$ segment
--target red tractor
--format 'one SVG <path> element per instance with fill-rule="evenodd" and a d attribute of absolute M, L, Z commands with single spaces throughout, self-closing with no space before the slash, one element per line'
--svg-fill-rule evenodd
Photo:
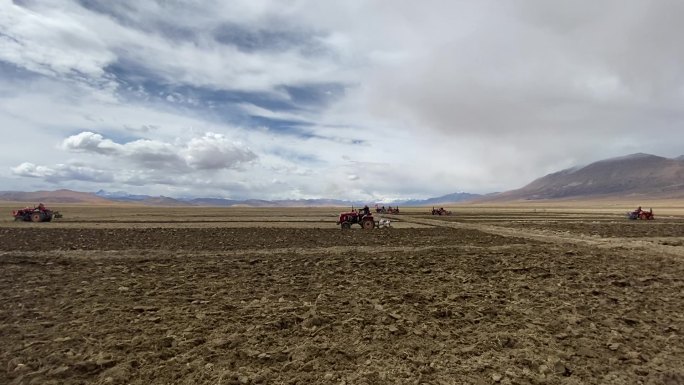
<path fill-rule="evenodd" d="M 442 207 L 438 208 L 440 209 L 435 209 L 433 206 L 431 214 L 434 215 L 451 215 L 452 213 L 452 212 L 447 210 Z"/>
<path fill-rule="evenodd" d="M 375 208 L 376 213 L 385 214 L 399 214 L 399 207 L 394 208 L 390 205 L 387 209 L 384 205 L 380 208 L 376 203 Z"/>
<path fill-rule="evenodd" d="M 353 224 L 358 224 L 364 229 L 369 230 L 374 228 L 376 224 L 372 215 L 370 212 L 359 211 L 353 210 L 350 212 L 341 213 L 338 220 L 336 224 L 340 225 L 342 230 L 350 229 Z"/>
<path fill-rule="evenodd" d="M 632 220 L 639 220 L 637 219 L 646 220 L 653 220 L 655 219 L 652 208 L 648 211 L 642 210 L 640 206 L 636 210 L 627 213 L 628 218 Z"/>
<path fill-rule="evenodd" d="M 59 212 L 50 210 L 41 203 L 39 205 L 33 208 L 27 207 L 23 209 L 15 210 L 12 211 L 12 215 L 16 221 L 46 222 L 50 222 L 54 218 L 61 218 L 62 216 Z"/>

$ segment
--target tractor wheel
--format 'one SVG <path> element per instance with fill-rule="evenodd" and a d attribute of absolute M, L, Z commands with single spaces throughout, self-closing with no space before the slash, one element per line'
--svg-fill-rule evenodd
<path fill-rule="evenodd" d="M 351 224 L 349 222 L 345 222 L 341 224 L 341 229 L 344 230 L 349 230 L 351 228 Z"/>
<path fill-rule="evenodd" d="M 43 218 L 41 213 L 37 212 L 32 214 L 31 215 L 31 221 L 34 222 L 41 222 Z"/>
<path fill-rule="evenodd" d="M 373 229 L 375 225 L 374 221 L 371 219 L 367 219 L 362 222 L 362 227 L 367 230 Z"/>

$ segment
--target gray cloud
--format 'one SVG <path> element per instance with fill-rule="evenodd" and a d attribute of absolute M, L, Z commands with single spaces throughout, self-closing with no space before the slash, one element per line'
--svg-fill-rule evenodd
<path fill-rule="evenodd" d="M 160 127 L 156 125 L 146 124 L 144 124 L 139 126 L 135 127 L 127 125 L 124 125 L 124 129 L 125 129 L 132 132 L 141 133 L 148 133 L 159 129 Z"/>
<path fill-rule="evenodd" d="M 0 40 L 3 44 L 0 59 L 43 75 L 82 81 L 107 87 L 116 87 L 116 75 L 108 72 L 113 65 L 128 67 L 133 66 L 170 84 L 199 86 L 234 90 L 272 92 L 280 95 L 279 87 L 288 84 L 308 84 L 345 78 L 344 71 L 329 57 L 330 48 L 310 49 L 325 42 L 303 32 L 294 33 L 293 27 L 279 30 L 272 27 L 289 19 L 276 10 L 292 11 L 289 6 L 278 6 L 276 2 L 272 3 L 273 9 L 265 12 L 267 8 L 255 7 L 249 2 L 180 3 L 176 2 L 81 2 L 48 0 L 44 2 L 31 2 L 20 5 L 8 2 L 0 3 Z M 225 44 L 225 38 L 217 40 L 216 32 L 224 25 L 232 25 L 235 31 L 259 31 L 256 36 L 264 35 L 266 40 L 248 43 L 252 45 L 269 42 L 268 36 L 293 35 L 276 44 L 280 49 L 245 50 L 240 41 L 251 38 L 234 34 L 233 44 Z"/>
<path fill-rule="evenodd" d="M 684 35 L 684 25 L 674 19 L 684 11 L 684 3 L 673 1 L 641 2 L 637 1 L 577 2 L 559 4 L 542 1 L 515 1 L 499 7 L 500 2 L 478 2 L 478 7 L 454 5 L 453 31 L 444 36 L 428 35 L 426 41 L 411 45 L 411 40 L 397 51 L 405 54 L 387 66 L 370 69 L 363 96 L 370 113 L 385 120 L 398 121 L 459 148 L 477 146 L 483 154 L 474 158 L 454 153 L 454 160 L 486 166 L 484 171 L 500 181 L 500 188 L 512 188 L 559 167 L 637 151 L 673 156 L 680 152 L 668 144 L 674 141 L 682 144 L 684 136 L 678 127 L 684 119 L 684 71 L 681 66 L 684 55 L 676 37 Z M 438 25 L 445 16 L 435 13 L 417 22 L 410 22 L 411 30 L 431 32 L 430 24 Z"/>

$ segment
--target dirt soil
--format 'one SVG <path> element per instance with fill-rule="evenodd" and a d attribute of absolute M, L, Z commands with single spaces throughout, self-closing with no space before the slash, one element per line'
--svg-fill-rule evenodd
<path fill-rule="evenodd" d="M 559 231 L 603 237 L 649 238 L 650 237 L 680 237 L 684 236 L 684 224 L 675 222 L 660 222 L 639 220 L 625 223 L 621 222 L 614 222 L 610 223 L 602 222 L 558 222 L 536 223 L 523 222 L 521 223 L 508 223 L 504 225 L 507 227 L 513 227 L 523 229 Z"/>
<path fill-rule="evenodd" d="M 681 245 L 654 252 L 646 239 L 633 249 L 588 246 L 567 241 L 577 230 L 557 222 L 551 230 L 567 233 L 563 241 L 531 239 L 532 232 L 549 230 L 511 222 L 505 236 L 492 233 L 490 225 L 470 229 L 445 226 L 342 231 L 332 228 L 185 228 L 181 222 L 176 227 L 100 228 L 85 220 L 80 227 L 60 228 L 51 223 L 3 225 L 0 235 L 0 384 L 583 384 L 684 384 L 684 262 Z M 650 228 L 658 238 L 681 237 L 684 222 Z M 619 230 L 603 230 L 612 238 Z"/>

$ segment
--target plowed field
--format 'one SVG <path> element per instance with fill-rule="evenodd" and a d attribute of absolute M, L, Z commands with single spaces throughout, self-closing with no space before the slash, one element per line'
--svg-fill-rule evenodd
<path fill-rule="evenodd" d="M 657 225 L 610 220 L 587 227 L 576 217 L 547 226 L 537 220 L 493 211 L 484 216 L 434 218 L 409 213 L 393 217 L 393 229 L 339 231 L 334 224 L 337 209 L 306 212 L 292 209 L 225 209 L 207 219 L 193 211 L 154 209 L 139 217 L 126 209 L 108 208 L 107 224 L 96 221 L 102 212 L 75 208 L 60 222 L 36 224 L 0 222 L 0 384 L 531 384 L 684 384 L 684 223 L 676 219 L 658 221 Z"/>

